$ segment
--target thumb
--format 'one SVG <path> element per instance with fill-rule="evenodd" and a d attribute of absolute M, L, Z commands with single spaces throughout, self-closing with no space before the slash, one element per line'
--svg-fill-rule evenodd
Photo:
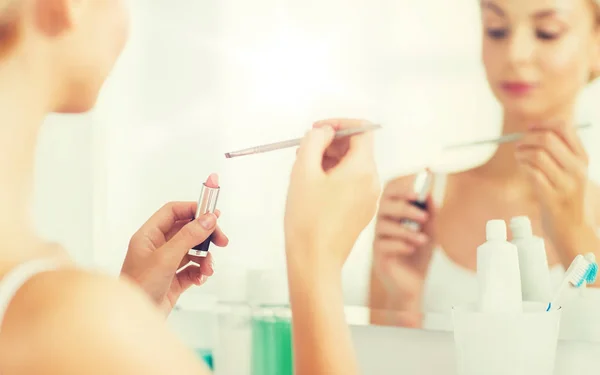
<path fill-rule="evenodd" d="M 324 126 L 322 127 L 314 128 L 306 134 L 301 143 L 297 153 L 297 160 L 306 166 L 322 168 L 322 164 L 324 153 L 331 144 L 334 139 L 335 131 L 331 126 Z"/>
<path fill-rule="evenodd" d="M 216 228 L 217 218 L 213 213 L 205 213 L 184 226 L 167 242 L 153 253 L 157 257 L 161 265 L 167 269 L 172 269 L 174 273 L 180 266 L 182 260 L 190 249 L 206 240 L 213 232 Z"/>

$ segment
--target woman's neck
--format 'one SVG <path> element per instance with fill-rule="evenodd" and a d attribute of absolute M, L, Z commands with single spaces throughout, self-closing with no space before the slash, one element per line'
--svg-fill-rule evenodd
<path fill-rule="evenodd" d="M 508 182 L 515 182 L 523 180 L 525 177 L 520 168 L 515 156 L 516 146 L 516 142 L 512 142 L 499 145 L 493 156 L 484 164 L 473 171 L 476 173 L 486 177 L 486 179 L 499 179 Z M 502 130 L 502 134 L 521 133 L 527 131 L 529 127 L 536 122 L 551 121 L 564 121 L 567 123 L 571 123 L 574 117 L 574 111 L 570 108 L 541 119 L 533 119 L 505 113 L 503 119 Z"/>
<path fill-rule="evenodd" d="M 0 93 L 0 182 L 0 237 L 5 244 L 13 239 L 17 241 L 33 238 L 35 232 L 30 215 L 30 203 L 33 183 L 35 152 L 39 130 L 49 108 L 45 100 L 47 91 L 36 81 L 36 77 L 17 65 L 2 64 L 0 68 L 0 81 L 3 87 Z"/>

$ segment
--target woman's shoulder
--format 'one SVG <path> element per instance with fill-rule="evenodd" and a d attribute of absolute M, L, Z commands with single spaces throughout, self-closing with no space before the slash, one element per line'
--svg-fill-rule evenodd
<path fill-rule="evenodd" d="M 127 281 L 101 274 L 75 269 L 64 269 L 37 275 L 27 282 L 16 294 L 6 314 L 0 337 L 0 360 L 7 374 L 19 369 L 18 374 L 73 374 L 77 373 L 96 374 L 114 372 L 121 374 L 140 373 L 163 374 L 155 369 L 144 372 L 152 363 L 144 365 L 133 359 L 125 360 L 128 355 L 138 356 L 149 346 L 157 346 L 152 338 L 165 336 L 164 318 L 143 293 Z M 151 362 L 152 355 L 141 355 Z M 16 366 L 11 369 L 5 366 Z"/>

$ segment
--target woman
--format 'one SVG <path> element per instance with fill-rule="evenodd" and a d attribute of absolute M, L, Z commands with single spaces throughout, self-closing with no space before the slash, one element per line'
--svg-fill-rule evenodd
<path fill-rule="evenodd" d="M 430 198 L 430 211 L 424 211 L 410 205 L 413 177 L 403 177 L 389 182 L 384 191 L 377 222 L 369 305 L 374 309 L 373 323 L 420 326 L 419 311 L 448 312 L 453 304 L 471 302 L 477 287 L 475 276 L 477 246 L 485 241 L 485 221 L 494 218 L 509 220 L 512 216 L 527 215 L 532 219 L 534 232 L 545 237 L 549 264 L 555 281 L 578 253 L 594 251 L 600 257 L 600 242 L 596 234 L 597 223 L 600 218 L 600 190 L 587 179 L 587 156 L 573 126 L 575 103 L 582 90 L 600 71 L 600 2 L 596 0 L 486 0 L 481 2 L 483 30 L 483 61 L 490 87 L 503 108 L 503 133 L 526 132 L 525 137 L 519 143 L 500 145 L 491 159 L 479 167 L 463 172 L 437 178 Z M 423 224 L 422 232 L 411 232 L 399 223 L 405 217 Z M 398 322 L 375 310 L 405 311 Z"/>
<path fill-rule="evenodd" d="M 0 371 L 3 375 L 64 374 L 208 374 L 206 368 L 166 327 L 163 312 L 169 310 L 182 290 L 213 272 L 209 261 L 177 277 L 173 274 L 186 260 L 187 250 L 206 239 L 213 231 L 216 244 L 226 245 L 226 237 L 216 230 L 217 216 L 208 213 L 192 221 L 195 203 L 170 203 L 151 218 L 132 239 L 123 269 L 124 274 L 140 285 L 77 269 L 59 246 L 46 243 L 36 236 L 27 216 L 36 137 L 44 117 L 51 112 L 75 113 L 89 110 L 94 105 L 98 92 L 125 42 L 127 18 L 123 3 L 118 0 L 0 0 L 0 153 L 0 174 L 4 177 L 0 189 L 0 347 Z M 353 359 L 348 329 L 344 322 L 341 286 L 341 267 L 359 233 L 375 213 L 378 190 L 370 135 L 355 136 L 351 141 L 333 143 L 334 127 L 356 126 L 360 121 L 335 120 L 319 123 L 303 140 L 291 177 L 285 221 L 286 243 L 291 301 L 294 318 L 294 343 L 297 374 L 354 374 L 358 371 Z M 310 270 L 305 266 L 310 258 Z"/>

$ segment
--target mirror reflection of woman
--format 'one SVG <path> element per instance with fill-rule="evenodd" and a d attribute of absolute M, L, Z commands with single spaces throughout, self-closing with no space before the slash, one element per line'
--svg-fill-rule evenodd
<path fill-rule="evenodd" d="M 600 257 L 600 242 L 597 231 L 600 220 L 600 189 L 587 178 L 588 157 L 574 126 L 575 108 L 578 97 L 586 86 L 600 74 L 600 0 L 485 0 L 480 3 L 483 28 L 482 58 L 490 88 L 503 108 L 503 133 L 526 132 L 525 138 L 517 143 L 500 145 L 492 158 L 480 166 L 460 173 L 436 176 L 427 212 L 410 205 L 413 176 L 400 177 L 389 182 L 384 190 L 377 222 L 369 303 L 373 311 L 373 323 L 421 326 L 421 312 L 448 312 L 453 304 L 473 302 L 477 286 L 475 276 L 477 246 L 485 241 L 484 227 L 487 220 L 497 218 L 508 220 L 513 216 L 526 215 L 532 219 L 534 233 L 545 238 L 552 280 L 555 284 L 578 253 L 593 252 Z M 406 217 L 424 225 L 421 232 L 410 231 L 399 223 Z M 399 314 L 383 314 L 380 310 L 403 311 Z"/>

